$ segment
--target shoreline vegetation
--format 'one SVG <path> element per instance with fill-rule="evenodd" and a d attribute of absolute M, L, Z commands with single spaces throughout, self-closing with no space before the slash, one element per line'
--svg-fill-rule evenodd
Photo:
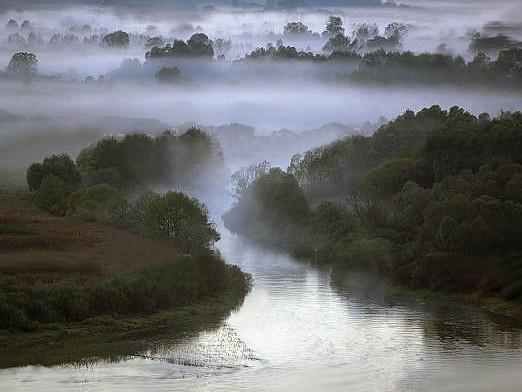
<path fill-rule="evenodd" d="M 107 138 L 81 152 L 76 162 L 66 155 L 54 155 L 31 165 L 27 172 L 28 190 L 8 188 L 0 192 L 0 346 L 4 355 L 0 367 L 16 366 L 24 364 L 54 364 L 87 356 L 128 354 L 145 342 L 139 335 L 173 335 L 200 329 L 222 319 L 241 303 L 250 286 L 250 278 L 235 266 L 226 264 L 212 244 L 220 238 L 204 205 L 180 192 L 155 193 L 148 190 L 161 184 L 187 187 L 190 174 L 203 177 L 206 165 L 211 165 L 211 172 L 220 171 L 220 152 L 205 134 L 194 128 L 181 135 L 164 134 L 156 138 L 140 134 L 128 135 L 121 139 Z M 167 159 L 174 152 L 187 158 L 173 162 Z M 66 352 L 67 343 L 74 343 L 76 349 Z M 197 188 L 197 180 L 190 183 Z"/>
<path fill-rule="evenodd" d="M 296 256 L 310 258 L 318 263 L 332 266 L 334 274 L 345 275 L 361 271 L 381 276 L 396 286 L 419 292 L 424 291 L 463 298 L 486 304 L 488 309 L 513 308 L 512 315 L 519 316 L 522 303 L 520 236 L 522 232 L 522 158 L 519 147 L 522 142 L 522 113 L 502 113 L 497 119 L 485 114 L 476 117 L 456 106 L 447 111 L 435 106 L 416 112 L 409 111 L 379 128 L 372 136 L 353 135 L 314 150 L 293 157 L 286 172 L 265 163 L 244 169 L 234 175 L 237 202 L 223 217 L 226 227 L 233 232 L 240 233 L 256 241 L 278 247 L 284 247 Z"/>

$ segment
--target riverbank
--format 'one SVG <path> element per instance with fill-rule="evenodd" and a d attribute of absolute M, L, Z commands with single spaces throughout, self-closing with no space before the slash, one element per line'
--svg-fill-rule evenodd
<path fill-rule="evenodd" d="M 34 332 L 19 333 L 0 330 L 0 348 L 2 352 L 0 359 L 0 368 L 6 368 L 35 365 L 52 366 L 68 363 L 88 363 L 94 360 L 115 360 L 132 356 L 149 349 L 162 342 L 174 341 L 187 334 L 217 327 L 230 313 L 241 305 L 244 295 L 229 289 L 212 298 L 206 298 L 187 305 L 146 315 L 128 316 L 109 315 L 90 318 L 80 323 L 56 324 L 47 325 Z"/>
<path fill-rule="evenodd" d="M 40 364 L 49 365 L 78 360 L 88 357 L 108 358 L 120 355 L 129 355 L 146 346 L 146 337 L 158 335 L 171 337 L 210 326 L 222 319 L 240 304 L 249 288 L 249 278 L 236 267 L 226 264 L 216 252 L 208 251 L 192 254 L 183 254 L 170 242 L 142 236 L 104 224 L 72 218 L 51 216 L 35 207 L 29 194 L 24 190 L 9 190 L 0 193 L 0 348 L 3 352 L 0 367 Z"/>

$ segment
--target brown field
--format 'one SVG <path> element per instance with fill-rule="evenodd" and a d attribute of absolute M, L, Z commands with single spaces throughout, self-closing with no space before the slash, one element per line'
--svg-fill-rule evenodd
<path fill-rule="evenodd" d="M 162 264 L 175 260 L 178 256 L 177 250 L 171 245 L 164 242 L 139 236 L 104 224 L 82 221 L 70 218 L 55 217 L 34 207 L 26 190 L 0 190 L 0 275 L 15 277 L 18 283 L 31 284 L 37 282 L 46 283 L 66 280 L 85 281 L 97 279 L 119 273 L 133 271 L 147 266 Z"/>

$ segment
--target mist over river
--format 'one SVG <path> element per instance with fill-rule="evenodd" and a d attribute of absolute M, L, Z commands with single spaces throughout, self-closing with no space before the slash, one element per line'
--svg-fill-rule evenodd
<path fill-rule="evenodd" d="M 0 392 L 122 391 L 397 392 L 514 392 L 522 390 L 522 324 L 511 318 L 490 314 L 475 306 L 405 294 L 391 295 L 383 280 L 404 274 L 403 282 L 423 281 L 414 288 L 471 295 L 507 306 L 522 304 L 522 153 L 522 1 L 408 0 L 382 3 L 370 0 L 168 1 L 14 1 L 0 3 L 0 208 L 10 200 L 14 206 L 0 209 L 0 233 L 5 239 L 0 269 L 0 308 L 1 336 L 23 360 L 6 355 L 5 365 L 46 362 L 31 353 L 51 355 L 60 348 L 49 343 L 47 335 L 72 340 L 71 325 L 90 337 L 91 329 L 102 332 L 93 345 L 98 356 L 56 366 L 26 366 L 0 369 Z M 119 249 L 105 232 L 111 228 L 149 241 L 151 232 L 172 245 L 167 251 L 158 245 L 169 269 L 183 263 L 227 294 L 223 280 L 206 264 L 195 269 L 199 249 L 213 255 L 222 271 L 235 270 L 241 277 L 241 298 L 248 289 L 248 278 L 231 264 L 252 276 L 252 287 L 241 306 L 223 320 L 217 318 L 221 298 L 174 270 L 172 279 L 159 271 L 150 285 L 137 278 L 149 275 L 154 256 L 141 256 L 140 270 L 127 270 L 128 258 L 118 252 L 140 246 L 127 239 Z M 186 332 L 156 323 L 144 332 L 125 317 L 149 318 L 171 310 L 172 304 L 182 309 L 181 325 L 213 317 L 210 328 L 192 327 Z M 98 310 L 88 304 L 102 282 L 110 287 L 122 277 L 137 286 L 135 300 L 147 303 L 140 310 L 125 302 L 129 286 L 120 285 L 125 311 L 112 306 L 116 296 L 107 293 Z M 327 254 L 321 266 L 247 240 L 248 228 L 262 240 L 287 238 L 313 255 Z M 334 249 L 346 267 L 359 264 L 392 271 L 381 280 L 353 272 L 341 277 L 334 272 Z M 112 342 L 109 336 L 120 336 L 129 354 L 145 340 L 146 349 L 129 356 L 101 359 Z M 232 233 L 225 227 L 221 217 L 243 201 L 246 213 L 231 214 L 231 222 L 247 222 Z M 51 309 L 52 301 L 79 306 L 78 320 Z M 89 269 L 61 249 L 72 237 Z M 86 293 L 80 306 L 74 295 L 53 295 L 64 287 Z M 104 260 L 94 247 L 97 236 L 111 245 Z M 49 283 L 49 302 L 42 298 L 32 287 Z M 50 241 L 48 223 L 63 224 Z M 81 347 L 59 347 L 74 359 Z M 32 335 L 45 336 L 37 347 L 27 343 Z M 128 329 L 105 334 L 120 322 Z M 208 299 L 209 315 L 197 313 Z M 203 247 L 191 246 L 205 236 Z M 162 290 L 164 298 L 150 296 Z M 91 225 L 95 234 L 80 227 Z"/>

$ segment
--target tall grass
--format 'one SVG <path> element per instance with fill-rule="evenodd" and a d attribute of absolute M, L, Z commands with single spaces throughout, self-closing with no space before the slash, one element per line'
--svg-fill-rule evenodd
<path fill-rule="evenodd" d="M 165 308 L 188 304 L 192 302 L 217 295 L 226 289 L 231 288 L 241 294 L 248 290 L 248 280 L 238 267 L 228 265 L 216 255 L 210 252 L 204 253 L 174 261 L 172 264 L 146 268 L 142 270 L 102 280 L 94 284 L 62 283 L 38 284 L 25 289 L 15 288 L 0 293 L 0 329 L 31 330 L 42 324 L 57 322 L 66 322 L 81 321 L 91 317 L 103 314 L 125 315 L 151 313 Z"/>

